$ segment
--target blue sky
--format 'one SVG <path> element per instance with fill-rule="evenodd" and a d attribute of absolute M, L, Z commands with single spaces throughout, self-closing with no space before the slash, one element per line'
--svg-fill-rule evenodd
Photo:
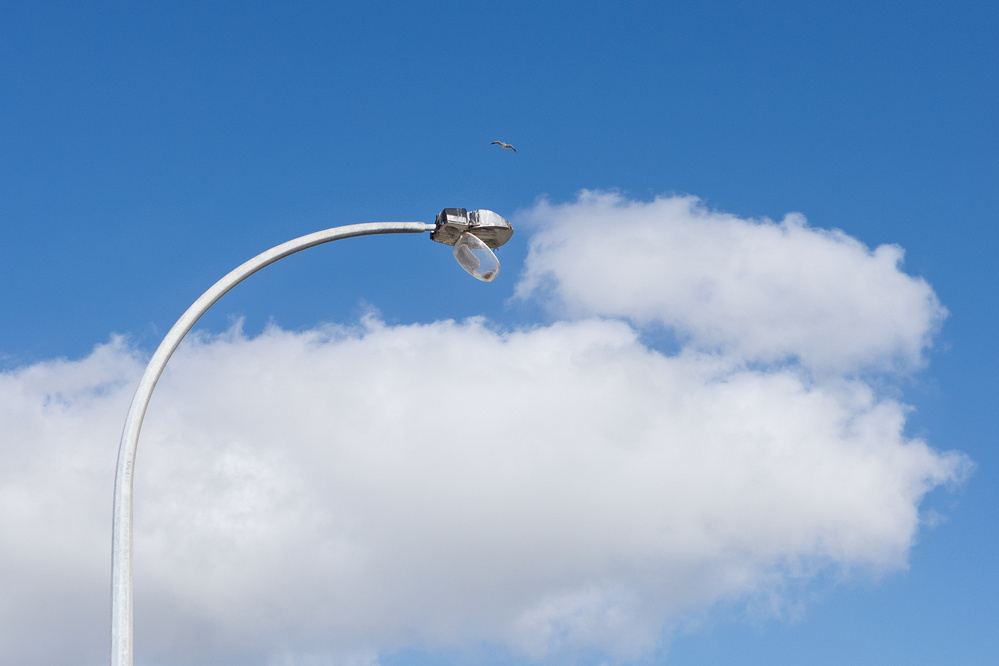
<path fill-rule="evenodd" d="M 107 506 L 81 544 L 110 539 L 110 481 L 117 433 L 143 361 L 192 300 L 238 263 L 285 240 L 327 227 L 378 220 L 429 220 L 443 207 L 491 208 L 513 220 L 517 232 L 500 254 L 504 272 L 489 286 L 465 277 L 444 247 L 413 236 L 356 239 L 309 251 L 269 268 L 231 292 L 199 324 L 200 342 L 178 353 L 176 380 L 165 377 L 160 418 L 155 397 L 138 466 L 161 464 L 164 476 L 149 475 L 148 523 L 157 525 L 137 544 L 137 663 L 988 663 L 997 650 L 996 278 L 998 11 L 988 3 L 368 3 L 363 9 L 322 3 L 46 3 L 0 4 L 0 365 L 8 404 L 0 411 L 0 484 L 11 507 L 55 438 L 76 435 L 93 445 L 78 460 L 94 474 L 69 477 Z M 398 360 L 400 384 L 434 403 L 432 388 L 452 386 L 403 352 L 467 337 L 496 358 L 440 352 L 448 369 L 467 363 L 508 389 L 526 376 L 512 349 L 589 390 L 620 397 L 618 413 L 639 408 L 644 381 L 667 394 L 674 387 L 759 381 L 741 397 L 772 397 L 772 420 L 760 422 L 777 442 L 811 442 L 793 407 L 774 395 L 904 421 L 902 432 L 871 438 L 877 451 L 912 453 L 914 440 L 926 443 L 906 508 L 919 511 L 917 524 L 900 518 L 842 477 L 835 503 L 852 493 L 871 505 L 850 520 L 885 511 L 885 530 L 844 520 L 843 531 L 821 532 L 813 514 L 790 518 L 775 539 L 794 543 L 796 524 L 837 547 L 787 547 L 755 570 L 773 540 L 729 534 L 752 557 L 719 561 L 717 571 L 753 571 L 742 585 L 677 588 L 636 535 L 605 553 L 632 573 L 559 559 L 561 550 L 614 538 L 615 531 L 551 540 L 550 578 L 532 578 L 531 530 L 484 522 L 508 537 L 510 561 L 525 563 L 491 579 L 473 566 L 439 611 L 404 580 L 375 590 L 387 598 L 409 599 L 398 615 L 364 614 L 363 641 L 331 627 L 343 619 L 331 611 L 312 632 L 295 629 L 294 614 L 250 648 L 237 644 L 255 623 L 229 621 L 227 609 L 272 598 L 234 576 L 211 589 L 228 602 L 191 610 L 190 578 L 171 578 L 183 563 L 143 554 L 182 537 L 171 531 L 170 479 L 187 478 L 167 456 L 173 433 L 194 442 L 199 431 L 236 443 L 208 463 L 257 480 L 252 463 L 268 459 L 245 432 L 184 406 L 200 380 L 236 395 L 234 368 L 255 369 L 239 381 L 294 392 L 296 377 L 273 368 L 331 367 L 353 378 L 349 357 Z M 30 597 L 45 618 L 57 606 L 57 632 L 68 637 L 37 663 L 103 663 L 106 556 L 28 531 L 29 517 L 60 526 L 58 506 L 1 516 L 0 609 Z M 591 618 L 569 628 L 554 602 L 530 600 L 531 582 L 569 591 L 561 601 L 591 598 L 642 628 L 636 635 Z M 524 434 L 496 422 L 479 458 L 417 470 L 445 484 L 509 447 L 525 463 Z M 774 300 L 738 289 L 728 270 L 756 251 L 765 284 L 786 279 Z M 414 544 L 435 530 L 480 524 L 428 522 L 386 501 L 397 520 L 360 535 L 370 547 L 393 525 L 414 525 Z M 548 477 L 522 509 L 543 515 L 564 505 L 574 484 Z M 690 507 L 714 507 L 713 497 L 637 495 L 621 516 L 653 498 L 666 502 L 662 520 Z M 54 591 L 16 554 L 36 538 L 62 586 Z M 46 635 L 43 621 L 0 635 L 0 648 L 31 661 L 25 636 Z M 248 500 L 234 490 L 219 520 L 231 523 L 302 470 Z M 658 414 L 688 415 L 652 405 L 629 423 L 649 421 L 650 442 L 673 427 Z M 519 632 L 546 607 L 564 641 Z M 587 426 L 627 448 L 628 425 L 608 419 Z M 523 422 L 558 439 L 557 425 L 524 401 Z M 716 436 L 694 421 L 675 435 L 696 449 Z M 848 446 L 815 426 L 832 469 Z M 559 235 L 589 229 L 576 254 L 559 250 Z M 506 606 L 477 598 L 508 586 L 524 591 Z M 205 630 L 203 642 L 176 641 L 168 628 Z M 488 609 L 465 625 L 451 601 Z M 738 431 L 717 450 L 741 455 L 747 445 Z M 904 249 L 898 266 L 873 251 L 883 244 Z M 298 498 L 351 504 L 367 497 L 357 494 Z M 686 285 L 720 284 L 698 303 Z M 59 415 L 30 396 L 61 396 Z M 244 396 L 245 411 L 271 403 L 260 395 Z M 604 224 L 616 240 L 604 247 L 593 224 Z M 319 390 L 315 377 L 300 380 L 310 401 Z M 392 476 L 372 475 L 373 488 L 393 488 Z M 765 535 L 771 508 L 751 515 Z M 948 469 L 944 452 L 961 452 L 963 463 Z M 885 537 L 885 551 L 852 545 Z M 239 401 L 218 405 L 219 414 L 239 414 Z M 665 375 L 645 376 L 641 356 Z M 566 361 L 554 349 L 585 349 Z M 510 141 L 518 152 L 501 151 L 491 141 Z M 219 371 L 200 379 L 185 368 Z M 570 439 L 549 452 L 573 451 Z"/>

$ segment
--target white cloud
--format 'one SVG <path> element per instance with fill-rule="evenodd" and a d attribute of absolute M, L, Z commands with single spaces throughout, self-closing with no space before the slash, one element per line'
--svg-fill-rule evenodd
<path fill-rule="evenodd" d="M 900 272 L 901 249 L 887 245 L 871 251 L 843 233 L 810 228 L 794 214 L 778 224 L 710 212 L 689 196 L 634 203 L 612 193 L 584 193 L 574 204 L 541 204 L 522 216 L 535 230 L 519 295 L 541 294 L 569 320 L 522 330 L 496 330 L 482 320 L 391 327 L 371 318 L 352 330 L 329 326 L 296 333 L 273 328 L 251 340 L 237 331 L 187 341 L 171 362 L 154 396 L 139 448 L 136 488 L 136 654 L 161 664 L 376 665 L 379 653 L 401 647 L 459 648 L 486 641 L 535 658 L 595 648 L 613 659 L 646 655 L 688 618 L 719 603 L 775 599 L 824 570 L 882 572 L 903 568 L 920 524 L 920 502 L 933 487 L 961 481 L 971 464 L 962 454 L 938 451 L 904 433 L 908 407 L 873 390 L 865 372 L 917 368 L 945 313 L 927 283 Z M 12 664 L 104 664 L 108 640 L 110 499 L 119 431 L 143 360 L 119 338 L 81 360 L 44 362 L 0 375 L 0 651 Z M 666 326 L 678 331 L 682 349 L 671 356 L 644 345 L 636 327 Z"/>
<path fill-rule="evenodd" d="M 654 648 L 673 624 L 713 603 L 773 593 L 823 567 L 884 571 L 903 567 L 918 527 L 920 500 L 934 486 L 959 480 L 969 464 L 960 454 L 939 452 L 903 433 L 906 406 L 878 396 L 862 381 L 831 377 L 815 382 L 794 366 L 748 371 L 738 361 L 689 349 L 670 357 L 644 346 L 629 323 L 584 318 L 527 330 L 498 332 L 479 320 L 390 327 L 371 319 L 355 330 L 327 328 L 295 333 L 273 328 L 251 340 L 236 332 L 187 342 L 172 361 L 153 398 L 139 447 L 136 487 L 136 654 L 162 662 L 290 664 L 373 663 L 378 652 L 402 646 L 461 646 L 487 640 L 534 657 L 592 647 L 625 659 Z M 45 363 L 0 375 L 0 653 L 20 664 L 103 663 L 107 642 L 110 500 L 117 439 L 140 363 L 128 347 L 117 339 L 83 360 Z"/>
<path fill-rule="evenodd" d="M 584 191 L 575 202 L 558 205 L 542 202 L 517 219 L 533 228 L 525 275 L 517 290 L 521 297 L 543 291 L 558 311 L 575 316 L 597 315 L 626 318 L 641 325 L 659 324 L 678 331 L 691 348 L 720 351 L 750 361 L 771 362 L 797 358 L 805 367 L 823 372 L 852 372 L 860 370 L 910 369 L 922 363 L 922 354 L 946 314 L 927 282 L 899 271 L 904 252 L 896 245 L 882 245 L 872 251 L 844 232 L 812 228 L 800 214 L 788 214 L 779 224 L 768 220 L 748 220 L 706 209 L 698 198 L 687 196 L 661 197 L 649 202 L 630 201 L 615 193 Z"/>

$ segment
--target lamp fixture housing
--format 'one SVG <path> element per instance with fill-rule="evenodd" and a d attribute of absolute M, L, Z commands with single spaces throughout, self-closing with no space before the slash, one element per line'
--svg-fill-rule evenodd
<path fill-rule="evenodd" d="M 431 233 L 431 239 L 437 242 L 452 246 L 457 242 L 463 233 L 469 233 L 475 236 L 485 243 L 489 248 L 494 249 L 504 245 L 512 236 L 513 230 L 509 221 L 492 211 L 482 209 L 469 211 L 463 208 L 446 208 L 437 215 L 434 229 Z"/>

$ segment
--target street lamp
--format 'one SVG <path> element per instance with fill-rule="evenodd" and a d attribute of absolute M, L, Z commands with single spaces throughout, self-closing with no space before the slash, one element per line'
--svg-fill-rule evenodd
<path fill-rule="evenodd" d="M 465 270 L 478 279 L 488 282 L 495 278 L 501 266 L 491 248 L 496 248 L 506 243 L 512 235 L 513 229 L 506 220 L 492 211 L 480 210 L 469 212 L 464 209 L 444 209 L 437 217 L 435 230 L 431 235 L 431 239 L 454 247 L 454 256 Z"/>
<path fill-rule="evenodd" d="M 299 237 L 267 250 L 239 266 L 216 283 L 192 304 L 168 332 L 153 355 L 140 379 L 126 418 L 118 455 L 114 494 L 112 552 L 111 666 L 131 666 L 133 662 L 133 589 L 132 579 L 133 493 L 134 464 L 139 433 L 152 392 L 166 364 L 184 337 L 207 310 L 233 287 L 254 273 L 277 261 L 302 250 L 344 238 L 380 234 L 431 232 L 431 239 L 454 247 L 454 255 L 464 269 L 481 281 L 492 281 L 499 270 L 499 263 L 492 250 L 506 243 L 513 233 L 510 223 L 491 210 L 443 209 L 432 224 L 417 222 L 382 222 L 341 226 Z"/>

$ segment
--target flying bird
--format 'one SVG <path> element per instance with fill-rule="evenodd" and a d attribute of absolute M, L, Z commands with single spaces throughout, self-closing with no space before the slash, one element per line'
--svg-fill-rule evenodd
<path fill-rule="evenodd" d="M 508 148 L 512 150 L 516 153 L 516 148 L 510 144 L 505 143 L 501 141 L 494 141 L 489 145 L 497 145 L 501 146 L 502 150 L 506 150 Z"/>

